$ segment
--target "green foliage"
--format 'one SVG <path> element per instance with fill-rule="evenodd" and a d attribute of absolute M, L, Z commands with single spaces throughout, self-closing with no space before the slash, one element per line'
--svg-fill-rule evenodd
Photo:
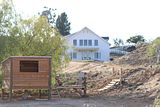
<path fill-rule="evenodd" d="M 55 16 L 56 18 L 55 10 L 57 9 L 50 8 L 45 6 L 43 11 L 41 12 L 43 13 L 38 13 L 42 16 L 44 16 L 48 19 L 48 23 L 50 23 L 52 25 L 56 24 L 55 23 Z"/>
<path fill-rule="evenodd" d="M 154 107 L 160 107 L 160 96 L 157 96 L 154 102 Z"/>
<path fill-rule="evenodd" d="M 13 14 L 14 16 L 12 8 L 8 2 L 4 0 L 3 1 L 1 5 L 0 3 L 0 36 L 4 36 L 8 35 L 8 33 L 13 24 L 12 22 L 13 22 L 12 18 L 13 20 Z"/>
<path fill-rule="evenodd" d="M 0 51 L 1 54 L 0 57 L 0 61 L 1 61 L 10 56 L 52 56 L 52 65 L 53 71 L 60 71 L 61 66 L 62 66 L 68 61 L 68 57 L 66 53 L 66 49 L 67 49 L 65 42 L 65 41 L 55 27 L 54 29 L 49 22 L 48 24 L 48 19 L 44 16 L 30 18 L 25 20 L 12 17 L 10 16 L 15 16 L 12 11 L 12 7 L 8 4 L 5 2 L 1 7 L 5 7 L 0 10 Z"/>
<path fill-rule="evenodd" d="M 147 52 L 149 56 L 155 56 L 156 55 L 157 47 L 159 47 L 160 45 L 160 37 L 156 38 L 148 47 Z"/>
<path fill-rule="evenodd" d="M 127 40 L 128 43 L 135 43 L 133 44 L 141 43 L 145 42 L 145 40 L 143 36 L 141 35 L 138 35 L 131 37 L 128 39 Z"/>
<path fill-rule="evenodd" d="M 66 13 L 64 12 L 60 14 L 62 15 L 58 15 L 58 19 L 57 17 L 56 22 L 55 21 L 56 14 L 55 13 L 56 9 L 53 9 L 48 7 L 44 7 L 44 10 L 40 13 L 38 14 L 41 16 L 43 16 L 47 18 L 49 24 L 50 22 L 50 25 L 55 26 L 56 26 L 56 27 L 60 33 L 61 35 L 65 36 L 69 34 L 70 34 L 70 28 L 71 30 L 70 25 L 72 23 L 68 22 L 68 18 Z"/>
<path fill-rule="evenodd" d="M 124 45 L 124 44 L 123 40 L 119 38 L 120 39 L 117 38 L 112 40 L 114 41 L 114 44 L 115 46 L 119 46 Z"/>
<path fill-rule="evenodd" d="M 15 19 L 15 14 L 13 10 L 11 5 L 9 4 L 11 3 L 6 0 L 3 0 L 2 4 L 0 4 L 0 61 L 1 61 L 8 56 L 8 52 L 9 52 L 11 48 L 15 46 L 13 43 L 14 38 L 13 36 L 15 35 L 11 36 L 14 29 L 14 26 L 16 22 L 14 19 Z"/>
<path fill-rule="evenodd" d="M 72 23 L 68 22 L 68 18 L 66 13 L 64 12 L 65 13 L 61 13 L 61 15 L 59 15 L 56 21 L 56 26 L 59 31 L 61 34 L 61 35 L 65 36 L 69 34 L 70 34 L 70 28 L 71 30 L 70 25 Z"/>

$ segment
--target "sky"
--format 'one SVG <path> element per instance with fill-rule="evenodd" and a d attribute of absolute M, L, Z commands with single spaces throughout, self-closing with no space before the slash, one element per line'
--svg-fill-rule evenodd
<path fill-rule="evenodd" d="M 34 15 L 37 15 L 37 13 L 42 11 L 44 6 L 55 8 L 57 9 L 56 13 L 59 14 L 63 12 L 66 12 L 68 16 L 68 19 L 71 23 L 71 33 L 77 32 L 78 31 L 85 27 L 87 27 L 93 31 L 100 36 L 107 36 L 110 38 L 109 42 L 113 43 L 113 39 L 118 38 L 122 38 L 125 42 L 129 37 L 137 35 L 143 35 L 144 37 L 148 41 L 154 40 L 156 37 L 160 36 L 160 0 L 13 0 L 13 1 L 16 11 L 26 17 L 30 17 Z"/>

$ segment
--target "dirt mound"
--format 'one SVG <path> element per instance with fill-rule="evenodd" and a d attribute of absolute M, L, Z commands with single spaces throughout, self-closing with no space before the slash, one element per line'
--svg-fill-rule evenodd
<path fill-rule="evenodd" d="M 141 44 L 139 45 L 135 48 L 137 49 L 121 57 L 114 59 L 113 63 L 117 64 L 121 64 L 134 65 L 146 65 L 144 66 L 150 65 L 155 63 L 157 61 L 153 58 L 150 58 L 147 54 L 147 49 L 149 45 L 150 44 Z"/>
<path fill-rule="evenodd" d="M 149 97 L 153 97 L 157 96 L 160 92 L 160 88 L 159 90 L 160 85 L 159 80 L 160 82 L 160 69 L 159 67 L 157 68 L 139 68 L 131 69 L 125 77 L 124 75 L 124 80 L 123 84 L 119 85 L 112 90 L 111 90 L 105 94 L 110 95 L 117 95 L 115 94 L 122 95 L 131 94 L 133 96 L 143 97 L 145 96 Z"/>
<path fill-rule="evenodd" d="M 90 95 L 97 96 L 101 95 L 110 96 L 124 95 L 124 96 L 128 94 L 132 95 L 133 97 L 140 96 L 151 96 L 155 97 L 160 91 L 158 87 L 160 87 L 160 82 L 159 84 L 160 78 L 160 67 L 157 65 L 152 65 L 152 67 L 148 66 L 134 66 L 124 65 L 126 66 L 119 64 L 121 65 L 111 63 L 93 62 L 71 62 L 70 65 L 64 70 L 65 74 L 66 72 L 72 75 L 72 73 L 77 73 L 75 72 L 83 71 L 87 73 L 87 93 Z M 99 92 L 98 90 L 105 87 L 112 82 L 112 80 L 116 79 L 120 79 L 120 77 L 123 81 L 121 83 L 115 86 L 108 90 L 106 90 Z M 137 48 L 140 49 L 142 48 Z M 74 64 L 74 68 L 73 66 Z"/>

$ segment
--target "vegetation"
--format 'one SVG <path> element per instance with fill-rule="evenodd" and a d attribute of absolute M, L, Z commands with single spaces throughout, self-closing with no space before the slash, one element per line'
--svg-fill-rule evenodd
<path fill-rule="evenodd" d="M 55 13 L 56 9 L 51 8 L 47 7 L 44 7 L 44 10 L 40 13 L 38 14 L 41 16 L 43 16 L 47 18 L 48 22 L 49 23 L 54 27 L 58 29 L 58 30 L 62 36 L 66 36 L 66 35 L 70 34 L 70 28 L 71 30 L 70 25 L 71 24 L 68 20 L 67 14 L 64 12 L 60 14 L 62 15 L 58 15 L 58 17 L 59 18 L 55 19 L 56 15 Z"/>
<path fill-rule="evenodd" d="M 157 38 L 149 45 L 148 50 L 148 55 L 151 56 L 155 56 L 157 53 L 157 49 L 160 49 L 160 37 Z"/>
<path fill-rule="evenodd" d="M 124 44 L 123 40 L 119 38 L 120 39 L 117 38 L 112 40 L 114 41 L 114 44 L 115 46 L 119 46 L 124 45 Z"/>
<path fill-rule="evenodd" d="M 61 34 L 61 35 L 65 36 L 69 34 L 70 34 L 70 28 L 71 30 L 70 25 L 72 23 L 68 22 L 68 18 L 66 13 L 64 12 L 60 15 L 59 15 L 56 21 L 56 26 L 59 31 Z"/>
<path fill-rule="evenodd" d="M 66 53 L 66 49 L 67 49 L 65 42 L 65 41 L 57 30 L 57 29 L 53 27 L 49 22 L 48 24 L 48 19 L 42 15 L 42 16 L 33 17 L 28 19 L 21 19 L 18 15 L 13 12 L 13 8 L 8 2 L 4 1 L 0 7 L 1 8 L 0 13 L 0 58 L 0 62 L 10 56 L 52 56 L 52 65 L 53 71 L 59 71 L 62 65 L 63 65 L 68 61 L 68 57 Z"/>
<path fill-rule="evenodd" d="M 45 16 L 47 19 L 49 24 L 50 23 L 53 27 L 55 23 L 55 16 L 56 18 L 55 10 L 57 9 L 50 8 L 45 6 L 43 11 L 40 13 L 38 13 L 42 16 Z"/>
<path fill-rule="evenodd" d="M 127 40 L 128 43 L 135 43 L 133 44 L 141 43 L 145 42 L 145 40 L 143 36 L 141 35 L 138 35 L 131 37 L 128 39 Z"/>
<path fill-rule="evenodd" d="M 157 96 L 157 97 L 154 102 L 154 107 L 160 107 L 160 96 Z"/>

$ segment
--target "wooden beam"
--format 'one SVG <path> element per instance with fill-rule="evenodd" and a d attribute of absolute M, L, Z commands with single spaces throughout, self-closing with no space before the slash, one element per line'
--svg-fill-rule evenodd
<path fill-rule="evenodd" d="M 13 100 L 12 99 L 12 92 L 13 80 L 13 58 L 9 59 L 11 60 L 10 63 L 11 63 L 10 70 L 10 82 L 9 95 L 9 101 Z"/>
<path fill-rule="evenodd" d="M 86 81 L 87 77 L 86 76 L 86 72 L 84 78 L 84 84 L 83 82 L 84 88 L 84 96 L 88 95 L 87 94 L 87 82 Z"/>
<path fill-rule="evenodd" d="M 49 74 L 48 72 L 49 76 L 48 85 L 49 86 L 48 91 L 48 100 L 52 99 L 51 98 L 51 76 L 52 72 L 51 74 L 52 70 L 52 61 L 51 63 L 52 59 L 50 57 L 49 62 L 49 68 L 50 66 L 49 70 Z"/>
<path fill-rule="evenodd" d="M 39 98 L 41 99 L 42 96 L 41 89 L 39 89 Z"/>
<path fill-rule="evenodd" d="M 1 99 L 4 100 L 4 89 L 2 87 L 1 92 Z"/>

